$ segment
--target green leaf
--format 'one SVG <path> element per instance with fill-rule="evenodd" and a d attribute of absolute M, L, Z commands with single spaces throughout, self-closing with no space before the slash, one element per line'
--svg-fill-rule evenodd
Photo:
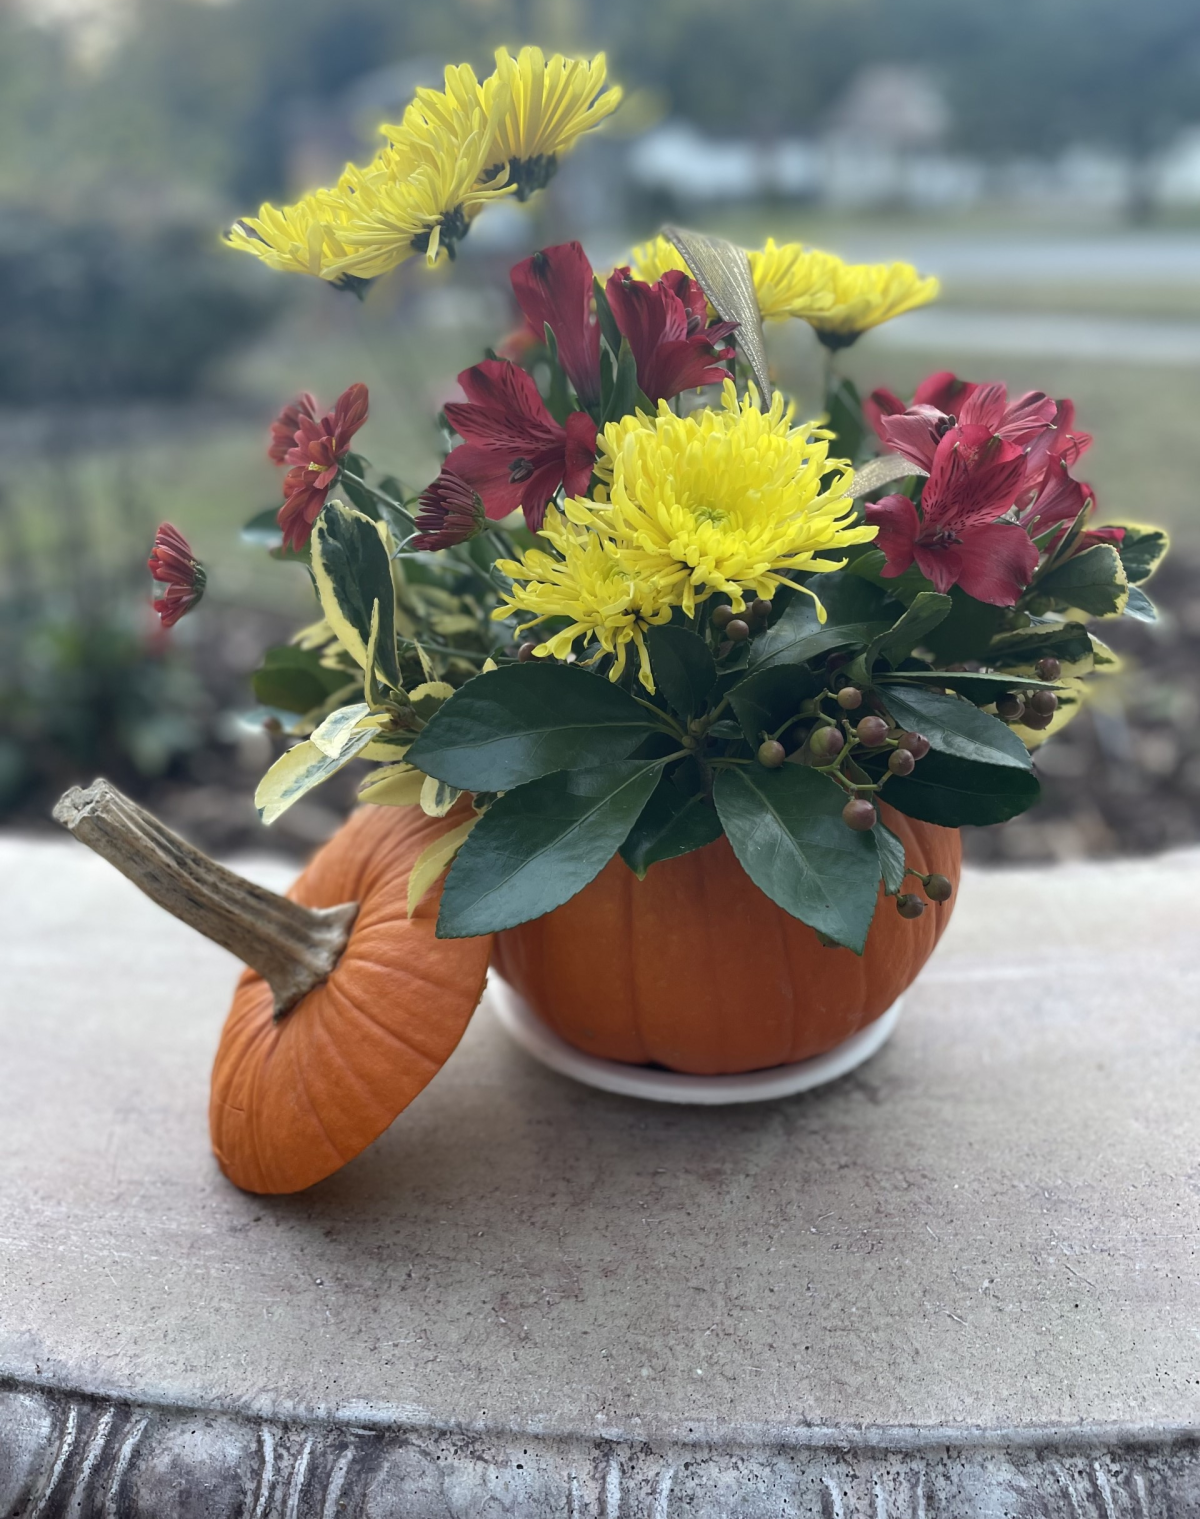
<path fill-rule="evenodd" d="M 881 694 L 891 716 L 903 728 L 924 734 L 933 749 L 974 763 L 1030 769 L 1032 762 L 1029 753 L 1017 735 L 999 719 L 982 711 L 967 699 L 910 686 L 903 688 L 889 684 Z"/>
<path fill-rule="evenodd" d="M 367 703 L 361 702 L 341 707 L 329 715 L 310 736 L 312 741 L 321 752 L 331 758 L 341 758 L 353 745 L 355 754 L 363 745 L 357 743 L 361 725 L 365 724 L 374 738 L 385 720 L 382 714 L 373 718 Z"/>
<path fill-rule="evenodd" d="M 1058 658 L 1065 667 L 1092 659 L 1092 642 L 1083 624 L 1048 622 L 1038 626 L 994 638 L 988 650 L 987 662 L 999 667 L 1022 668 L 1033 666 L 1040 659 L 1049 657 Z"/>
<path fill-rule="evenodd" d="M 867 643 L 887 625 L 881 621 L 836 623 L 831 619 L 822 625 L 811 597 L 800 593 L 790 601 L 779 618 L 762 634 L 751 641 L 748 669 L 756 671 L 778 666 L 801 664 L 831 650 Z"/>
<path fill-rule="evenodd" d="M 302 714 L 322 705 L 329 696 L 347 684 L 347 672 L 322 667 L 319 652 L 289 645 L 270 649 L 265 653 L 262 667 L 251 675 L 251 684 L 257 699 L 266 706 Z"/>
<path fill-rule="evenodd" d="M 602 396 L 601 401 L 601 428 L 608 422 L 619 420 L 639 409 L 652 414 L 654 409 L 639 388 L 635 360 L 628 339 L 622 337 L 617 351 L 615 369 L 601 365 Z"/>
<path fill-rule="evenodd" d="M 868 672 L 880 658 L 894 668 L 940 623 L 949 615 L 952 605 L 951 597 L 935 592 L 920 592 L 905 612 L 891 628 L 872 639 L 862 658 Z"/>
<path fill-rule="evenodd" d="M 977 659 L 986 660 L 988 647 L 999 629 L 1006 614 L 1006 609 L 980 602 L 969 596 L 958 586 L 953 586 L 950 592 L 952 606 L 949 615 L 926 635 L 924 643 L 939 663 L 955 663 Z"/>
<path fill-rule="evenodd" d="M 794 917 L 861 954 L 877 901 L 881 864 L 870 834 L 849 829 L 841 818 L 846 794 L 829 778 L 797 764 L 770 771 L 758 765 L 724 769 L 715 782 L 714 797 L 722 825 L 744 870 L 766 895 Z"/>
<path fill-rule="evenodd" d="M 537 918 L 572 898 L 598 874 L 624 841 L 654 789 L 663 763 L 658 759 L 623 762 L 554 773 L 507 792 L 488 809 L 462 847 L 446 881 L 437 928 L 439 938 L 465 937 L 497 931 Z"/>
<path fill-rule="evenodd" d="M 339 472 L 338 486 L 355 508 L 373 520 L 379 516 L 378 505 L 374 493 L 364 484 L 358 484 L 359 480 L 364 480 L 369 466 L 365 457 L 349 452 L 341 461 Z M 354 475 L 357 479 L 350 479 L 348 475 Z"/>
<path fill-rule="evenodd" d="M 756 671 L 740 682 L 729 694 L 730 705 L 737 717 L 743 734 L 754 746 L 760 742 L 764 733 L 774 733 L 790 717 L 797 714 L 800 704 L 821 690 L 821 679 L 804 667 L 790 664 L 774 666 Z M 723 725 L 718 724 L 709 730 L 714 736 L 722 736 L 717 730 Z"/>
<path fill-rule="evenodd" d="M 854 382 L 845 376 L 833 380 L 826 393 L 826 407 L 829 417 L 827 426 L 835 435 L 830 451 L 833 456 L 846 458 L 853 464 L 859 458 L 867 432 L 860 396 Z"/>
<path fill-rule="evenodd" d="M 716 680 L 717 670 L 712 654 L 704 640 L 687 628 L 668 624 L 649 628 L 646 637 L 654 679 L 675 712 L 686 719 L 701 711 Z"/>
<path fill-rule="evenodd" d="M 622 340 L 622 335 L 614 317 L 607 296 L 604 284 L 597 276 L 593 277 L 593 293 L 602 337 L 614 355 L 619 352 Z"/>
<path fill-rule="evenodd" d="M 903 691 L 903 687 L 923 688 L 927 686 L 943 686 L 959 693 L 978 706 L 988 705 L 1009 692 L 1039 689 L 1056 690 L 1055 683 L 1020 675 L 986 672 L 960 672 L 956 671 L 903 669 L 877 678 L 876 684 L 887 701 L 886 692 L 898 687 Z"/>
<path fill-rule="evenodd" d="M 896 609 L 886 588 L 854 574 L 848 569 L 810 575 L 805 583 L 819 598 L 827 613 L 827 623 L 835 625 L 878 622 L 881 630 L 893 622 Z"/>
<path fill-rule="evenodd" d="M 721 835 L 721 824 L 713 805 L 699 794 L 684 795 L 670 778 L 662 777 L 620 849 L 621 856 L 641 880 L 653 863 L 687 854 L 712 842 Z"/>
<path fill-rule="evenodd" d="M 505 666 L 470 679 L 435 713 L 408 753 L 413 764 L 464 791 L 507 791 L 555 771 L 625 759 L 651 733 L 660 730 L 652 715 L 618 685 L 574 666 L 535 663 Z"/>
<path fill-rule="evenodd" d="M 371 632 L 373 606 L 379 604 L 378 668 L 384 679 L 395 688 L 401 688 L 394 625 L 394 596 L 389 558 L 373 521 L 359 512 L 331 502 L 318 517 L 312 537 L 314 579 L 325 616 L 338 639 L 360 665 L 365 663 Z"/>
<path fill-rule="evenodd" d="M 1037 582 L 1033 588 L 1034 596 L 1051 598 L 1065 605 L 1099 616 L 1113 615 L 1123 611 L 1128 593 L 1128 581 L 1122 561 L 1115 547 L 1101 542 L 1068 559 Z"/>
<path fill-rule="evenodd" d="M 1006 765 L 974 764 L 952 755 L 932 752 L 919 762 L 911 776 L 890 778 L 885 791 L 887 802 L 898 810 L 917 819 L 949 827 L 1000 823 L 1030 808 L 1039 798 L 1040 786 L 1033 772 Z"/>
<path fill-rule="evenodd" d="M 1128 579 L 1132 585 L 1140 585 L 1150 578 L 1168 550 L 1170 541 L 1167 533 L 1160 529 L 1126 525 L 1124 537 L 1117 550 Z"/>
<path fill-rule="evenodd" d="M 877 850 L 885 891 L 891 896 L 901 891 L 906 873 L 906 857 L 903 843 L 882 821 L 878 821 L 871 832 Z"/>
<path fill-rule="evenodd" d="M 1122 614 L 1139 621 L 1152 623 L 1158 620 L 1157 610 L 1154 604 L 1141 588 L 1135 584 L 1129 587 L 1128 597 Z"/>
<path fill-rule="evenodd" d="M 278 547 L 282 542 L 282 530 L 277 521 L 279 506 L 275 505 L 258 512 L 243 525 L 240 534 L 241 540 L 246 543 L 268 548 Z"/>

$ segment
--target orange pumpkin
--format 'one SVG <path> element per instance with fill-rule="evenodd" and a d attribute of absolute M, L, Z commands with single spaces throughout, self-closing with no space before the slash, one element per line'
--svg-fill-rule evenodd
<path fill-rule="evenodd" d="M 724 836 L 700 851 L 653 865 L 641 882 L 618 856 L 577 896 L 546 916 L 496 935 L 493 964 L 538 1015 L 567 1042 L 592 1056 L 698 1074 L 731 1074 L 799 1061 L 831 1049 L 884 1013 L 917 976 L 946 926 L 952 903 L 928 907 L 919 919 L 904 920 L 891 901 L 881 899 L 862 955 L 822 945 L 815 932 L 768 899 L 744 873 Z M 962 858 L 959 832 L 909 819 L 883 804 L 882 817 L 903 842 L 909 867 L 924 874 L 941 873 L 957 886 Z"/>
<path fill-rule="evenodd" d="M 433 932 L 442 889 L 432 889 L 410 920 L 407 911 L 407 881 L 414 862 L 430 842 L 463 820 L 459 808 L 446 819 L 430 819 L 418 808 L 360 807 L 313 859 L 287 894 L 307 907 L 329 907 L 354 900 L 360 906 L 346 947 L 331 974 L 277 1021 L 271 987 L 254 970 L 243 973 L 221 1036 L 213 1071 L 209 1118 L 213 1148 L 223 1172 L 239 1187 L 257 1193 L 286 1193 L 303 1189 L 331 1174 L 368 1146 L 425 1087 L 455 1048 L 483 992 L 492 938 L 438 940 Z"/>

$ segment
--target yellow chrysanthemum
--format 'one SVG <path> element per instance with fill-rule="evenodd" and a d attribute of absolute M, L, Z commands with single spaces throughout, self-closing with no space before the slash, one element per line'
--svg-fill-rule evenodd
<path fill-rule="evenodd" d="M 831 305 L 821 312 L 805 315 L 822 343 L 830 349 L 839 349 L 850 345 L 865 331 L 894 317 L 933 301 L 941 289 L 937 278 L 921 276 L 912 265 L 905 263 L 866 265 L 847 264 L 831 254 L 812 254 L 814 258 L 825 260 L 821 274 L 831 297 Z"/>
<path fill-rule="evenodd" d="M 540 532 L 558 552 L 555 556 L 538 549 L 527 550 L 521 562 L 499 561 L 497 567 L 514 581 L 506 599 L 492 614 L 497 620 L 523 611 L 537 614 L 525 627 L 531 627 L 551 618 L 568 618 L 570 623 L 540 644 L 534 652 L 541 657 L 566 658 L 577 640 L 596 641 L 600 647 L 590 663 L 606 654 L 614 656 L 609 678 L 617 681 L 625 670 L 629 644 L 633 642 L 639 654 L 639 680 L 652 693 L 655 688 L 643 637 L 648 626 L 668 622 L 672 610 L 623 566 L 606 537 L 571 525 L 561 513 L 551 509 Z"/>
<path fill-rule="evenodd" d="M 597 472 L 608 483 L 605 503 L 573 499 L 564 508 L 569 519 L 610 539 L 616 559 L 656 604 L 678 605 L 691 617 L 697 605 L 716 593 L 726 594 L 737 611 L 755 597 L 769 598 L 789 571 L 832 571 L 845 562 L 815 557 L 875 538 L 876 528 L 856 524 L 849 489 L 853 477 L 849 467 L 828 457 L 828 435 L 809 426 L 792 427 L 794 410 L 777 394 L 769 410 L 762 412 L 753 389 L 740 404 L 732 381 L 725 382 L 722 407 L 676 417 L 663 402 L 654 418 L 640 414 L 609 425 L 600 439 Z M 821 479 L 831 473 L 834 482 L 823 491 Z"/>
<path fill-rule="evenodd" d="M 457 241 L 466 233 L 470 219 L 483 205 L 515 190 L 501 174 L 488 183 L 480 183 L 493 127 L 478 107 L 461 122 L 446 124 L 428 118 L 423 134 L 414 133 L 382 154 L 368 170 L 348 169 L 339 185 L 347 206 L 346 220 L 338 235 L 347 252 L 326 277 L 348 274 L 367 279 L 388 272 L 414 253 L 424 252 L 430 266 L 444 254 L 453 258 Z"/>
<path fill-rule="evenodd" d="M 276 207 L 268 203 L 262 206 L 257 217 L 242 218 L 228 233 L 229 245 L 253 254 L 270 267 L 281 271 L 305 273 L 324 278 L 335 278 L 328 271 L 346 256 L 346 248 L 339 238 L 348 216 L 348 208 L 343 197 L 335 190 L 319 190 L 290 206 Z"/>
<path fill-rule="evenodd" d="M 768 237 L 763 250 L 749 250 L 747 254 L 760 312 L 764 320 L 781 320 L 792 317 L 810 319 L 830 311 L 834 301 L 827 256 L 797 243 L 788 243 L 778 246 Z"/>
<path fill-rule="evenodd" d="M 656 283 L 667 271 L 678 270 L 690 274 L 687 264 L 678 250 L 668 239 L 660 234 L 647 242 L 637 245 L 631 250 L 628 261 L 633 277 L 650 284 Z"/>
<path fill-rule="evenodd" d="M 507 98 L 506 108 L 499 117 L 488 165 L 489 175 L 507 167 L 521 201 L 545 185 L 556 170 L 558 157 L 571 150 L 581 135 L 597 127 L 620 103 L 623 90 L 615 86 L 605 90 L 606 58 L 602 52 L 590 60 L 570 59 L 558 54 L 547 59 L 538 47 L 524 47 L 515 58 L 502 47 L 496 51 L 496 72 L 481 89 L 495 88 Z"/>

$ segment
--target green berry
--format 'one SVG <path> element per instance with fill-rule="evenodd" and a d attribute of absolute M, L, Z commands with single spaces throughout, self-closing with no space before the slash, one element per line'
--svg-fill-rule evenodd
<path fill-rule="evenodd" d="M 840 753 L 843 746 L 843 735 L 835 725 L 815 729 L 809 741 L 809 749 L 814 758 L 821 760 L 832 760 Z"/>
<path fill-rule="evenodd" d="M 876 824 L 877 816 L 874 804 L 865 798 L 855 798 L 847 802 L 842 811 L 842 817 L 847 826 L 856 831 L 870 831 Z"/>
<path fill-rule="evenodd" d="M 836 696 L 837 704 L 845 711 L 855 710 L 862 705 L 863 697 L 862 691 L 856 687 L 849 685 L 839 690 Z"/>
<path fill-rule="evenodd" d="M 757 750 L 757 756 L 759 763 L 768 768 L 774 769 L 782 766 L 786 758 L 786 751 L 782 743 L 774 739 L 770 739 L 763 742 Z"/>

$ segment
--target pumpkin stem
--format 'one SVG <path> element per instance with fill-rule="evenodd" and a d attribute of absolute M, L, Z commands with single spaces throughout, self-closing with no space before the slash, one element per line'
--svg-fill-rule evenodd
<path fill-rule="evenodd" d="M 333 971 L 347 943 L 358 903 L 311 909 L 257 885 L 211 860 L 102 779 L 85 790 L 74 786 L 54 806 L 53 817 L 83 843 L 107 860 L 160 906 L 230 952 L 260 974 L 274 993 L 275 1016 L 278 1020 Z"/>

